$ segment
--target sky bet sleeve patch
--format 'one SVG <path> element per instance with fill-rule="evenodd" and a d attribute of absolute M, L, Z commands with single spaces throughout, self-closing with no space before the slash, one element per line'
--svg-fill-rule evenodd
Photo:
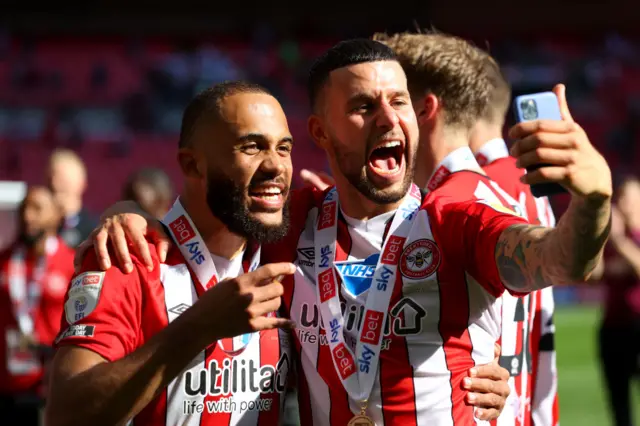
<path fill-rule="evenodd" d="M 105 272 L 96 272 L 92 271 L 83 273 L 73 279 L 69 291 L 67 300 L 64 307 L 67 322 L 71 325 L 89 315 L 96 307 L 98 303 L 104 280 Z"/>

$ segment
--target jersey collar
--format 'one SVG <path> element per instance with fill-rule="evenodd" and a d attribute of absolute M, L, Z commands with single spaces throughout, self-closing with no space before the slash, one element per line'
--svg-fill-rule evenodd
<path fill-rule="evenodd" d="M 448 154 L 440 164 L 435 168 L 435 172 L 432 175 L 427 184 L 427 190 L 432 191 L 439 187 L 444 182 L 445 178 L 452 174 L 460 171 L 467 170 L 483 173 L 481 168 L 469 147 L 461 147 Z"/>
<path fill-rule="evenodd" d="M 501 138 L 496 138 L 490 140 L 483 145 L 475 155 L 476 159 L 480 166 L 484 166 L 490 164 L 496 160 L 507 157 L 510 155 L 507 147 L 505 141 Z"/>

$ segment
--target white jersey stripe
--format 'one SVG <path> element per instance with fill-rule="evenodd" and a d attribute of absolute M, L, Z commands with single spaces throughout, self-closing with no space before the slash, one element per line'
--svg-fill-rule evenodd
<path fill-rule="evenodd" d="M 485 291 L 479 283 L 468 274 L 466 274 L 467 288 L 470 301 L 488 299 L 495 303 L 496 310 L 486 310 L 482 312 L 481 317 L 485 317 L 479 322 L 470 315 L 468 329 L 473 348 L 472 353 L 472 358 L 475 365 L 481 365 L 490 363 L 494 360 L 490 355 L 493 351 L 495 342 L 499 336 L 500 330 L 498 326 L 499 322 L 498 312 L 501 312 L 501 298 L 496 299 Z M 489 422 L 480 420 L 474 417 L 475 423 L 482 426 L 489 426 Z M 480 327 L 481 323 L 485 327 Z"/>
<path fill-rule="evenodd" d="M 185 388 L 185 383 L 188 371 L 196 378 L 205 366 L 205 352 L 203 351 L 196 356 L 183 371 L 168 385 L 167 392 L 166 424 L 170 425 L 191 426 L 200 426 L 201 413 L 195 412 L 189 415 L 185 413 L 184 401 L 193 401 L 198 404 L 203 403 L 205 397 L 200 394 L 190 398 L 181 394 Z M 197 299 L 196 289 L 193 285 L 186 264 L 171 266 L 161 264 L 161 279 L 164 289 L 168 321 L 171 322 L 178 317 L 181 311 L 173 308 L 183 305 L 192 306 Z"/>
<path fill-rule="evenodd" d="M 254 426 L 258 424 L 259 410 L 255 408 L 251 410 L 249 404 L 253 405 L 260 400 L 260 391 L 251 392 L 245 380 L 240 380 L 240 384 L 246 385 L 247 389 L 238 389 L 239 392 L 233 394 L 233 400 L 236 410 L 232 411 L 229 424 L 233 426 Z M 262 361 L 260 358 L 260 339 L 257 335 L 256 338 L 252 339 L 245 349 L 240 355 L 233 357 L 238 363 L 249 362 L 249 360 L 259 360 L 258 366 L 262 366 Z M 241 407 L 246 409 L 240 412 Z M 277 380 L 275 376 L 272 380 Z"/>
<path fill-rule="evenodd" d="M 416 394 L 441 392 L 444 395 L 451 395 L 451 374 L 447 365 L 440 328 L 441 307 L 440 302 L 439 274 L 436 272 L 425 280 L 403 288 L 404 295 L 412 297 L 415 301 L 425 308 L 427 314 L 423 321 L 423 331 L 415 340 L 414 344 L 408 344 L 409 358 L 414 370 L 414 386 L 420 390 Z M 442 413 L 451 413 L 452 407 L 451 398 L 442 398 L 437 406 L 427 399 L 416 397 L 417 426 L 453 426 L 453 420 L 450 416 Z M 433 235 L 430 228 L 428 214 L 424 211 L 420 211 L 418 220 L 416 221 L 417 233 L 433 240 Z M 424 341 L 428 342 L 428 346 L 422 346 Z"/>

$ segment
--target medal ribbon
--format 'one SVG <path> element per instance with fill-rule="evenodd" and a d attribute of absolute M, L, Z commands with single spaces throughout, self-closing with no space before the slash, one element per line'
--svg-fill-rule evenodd
<path fill-rule="evenodd" d="M 421 206 L 421 195 L 418 187 L 414 184 L 393 218 L 387 237 L 384 241 L 367 296 L 362 324 L 355 347 L 355 358 L 351 348 L 346 344 L 343 330 L 344 320 L 340 305 L 340 290 L 334 267 L 337 239 L 339 203 L 337 191 L 335 187 L 328 192 L 320 209 L 315 234 L 315 263 L 317 298 L 334 365 L 344 387 L 351 398 L 360 402 L 367 401 L 376 377 L 384 327 L 396 279 L 398 263 L 409 232 Z"/>
<path fill-rule="evenodd" d="M 187 267 L 199 295 L 217 284 L 220 279 L 210 253 L 203 239 L 178 198 L 162 221 L 169 230 L 173 241 L 178 247 L 186 262 Z M 260 256 L 260 246 L 257 245 L 245 251 L 245 259 L 251 262 L 243 262 L 245 272 L 252 272 L 259 266 Z M 238 336 L 233 338 L 234 351 L 242 349 L 248 345 L 253 334 Z M 218 345 L 226 352 L 230 352 L 222 347 L 222 343 L 218 340 Z"/>

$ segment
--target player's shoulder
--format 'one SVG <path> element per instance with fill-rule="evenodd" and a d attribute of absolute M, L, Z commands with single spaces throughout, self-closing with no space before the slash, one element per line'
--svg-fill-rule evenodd
<path fill-rule="evenodd" d="M 314 187 L 308 186 L 300 188 L 291 191 L 290 208 L 293 210 L 308 210 L 313 207 L 319 206 L 325 196 L 332 188 L 332 186 L 322 191 Z"/>
<path fill-rule="evenodd" d="M 456 200 L 461 201 L 465 201 L 472 198 L 479 182 L 490 182 L 489 177 L 485 174 L 476 171 L 468 170 L 463 170 L 451 174 L 438 188 L 430 192 L 434 197 L 443 197 L 443 201 L 446 200 L 451 201 Z"/>
<path fill-rule="evenodd" d="M 133 271 L 127 274 L 120 265 L 114 252 L 110 246 L 109 251 L 109 255 L 112 260 L 112 266 L 105 271 L 102 270 L 96 253 L 92 248 L 85 253 L 80 271 L 72 280 L 72 287 L 74 282 L 81 280 L 85 281 L 85 277 L 90 276 L 89 281 L 94 280 L 108 280 L 111 286 L 117 283 L 148 282 L 158 275 L 159 277 L 160 263 L 157 254 L 157 247 L 154 242 L 147 240 L 148 249 L 153 262 L 153 271 L 149 272 L 143 260 L 130 250 L 130 256 L 133 266 Z"/>

